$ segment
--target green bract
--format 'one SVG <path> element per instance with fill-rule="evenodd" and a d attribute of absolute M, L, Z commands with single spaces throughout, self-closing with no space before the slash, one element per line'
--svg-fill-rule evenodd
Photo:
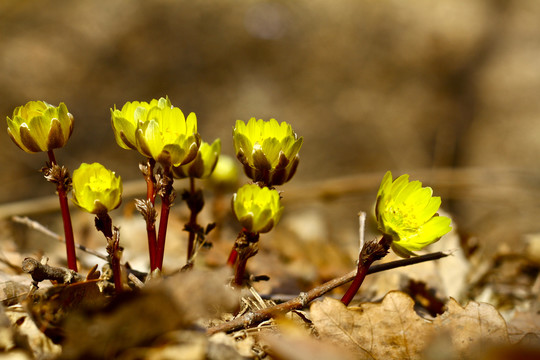
<path fill-rule="evenodd" d="M 145 121 L 149 109 L 157 106 L 159 108 L 172 107 L 170 100 L 166 97 L 158 100 L 154 99 L 149 102 L 151 103 L 135 101 L 125 103 L 121 110 L 116 109 L 116 105 L 111 111 L 111 121 L 115 138 L 119 146 L 125 149 L 129 149 L 138 150 L 136 139 L 136 131 L 139 123 Z"/>
<path fill-rule="evenodd" d="M 261 182 L 268 186 L 280 185 L 290 180 L 294 174 L 298 165 L 299 159 L 298 154 L 303 142 L 303 137 L 298 138 L 292 129 L 290 125 L 285 122 L 279 123 L 273 118 L 268 121 L 258 120 L 251 118 L 247 124 L 240 120 L 237 120 L 233 132 L 233 139 L 236 155 L 243 165 L 246 175 L 256 182 Z"/>
<path fill-rule="evenodd" d="M 241 187 L 233 196 L 233 213 L 238 220 L 247 231 L 254 233 L 264 233 L 270 231 L 278 222 L 284 209 L 280 202 L 280 197 L 277 190 L 266 188 L 261 188 L 254 184 L 248 184 Z"/>
<path fill-rule="evenodd" d="M 107 169 L 102 165 L 98 163 L 86 164 L 88 163 L 82 163 L 79 168 L 74 171 L 72 181 L 73 188 L 72 199 L 75 204 L 87 211 L 94 214 L 103 214 L 118 207 L 121 203 L 122 187 L 122 182 L 120 176 L 116 176 L 114 172 Z"/>
<path fill-rule="evenodd" d="M 205 142 L 201 142 L 196 158 L 190 163 L 176 167 L 173 167 L 173 175 L 178 178 L 185 178 L 189 177 L 202 179 L 207 178 L 211 175 L 215 168 L 219 158 L 221 149 L 221 144 L 220 139 L 216 139 L 211 145 Z"/>
<path fill-rule="evenodd" d="M 186 119 L 180 109 L 172 106 L 168 98 L 161 98 L 157 100 L 153 99 L 150 103 L 142 102 L 126 103 L 121 110 L 111 109 L 111 116 L 113 128 L 117 142 L 122 147 L 128 149 L 135 149 L 148 158 L 152 158 L 166 166 L 177 166 L 189 163 L 196 157 L 200 141 L 200 137 L 197 131 L 197 121 L 195 113 L 190 113 Z"/>
<path fill-rule="evenodd" d="M 402 175 L 392 182 L 392 175 L 389 170 L 385 175 L 378 191 L 375 212 L 379 230 L 393 238 L 392 247 L 397 254 L 403 257 L 414 255 L 413 251 L 417 251 L 434 242 L 451 230 L 451 219 L 437 214 L 441 201 L 440 197 L 432 197 L 432 190 L 429 186 L 422 188 L 421 182 L 417 181 L 408 182 L 409 175 Z"/>
<path fill-rule="evenodd" d="M 66 105 L 62 102 L 57 108 L 43 101 L 31 101 L 23 106 L 19 106 L 14 110 L 12 120 L 7 116 L 8 133 L 15 144 L 25 151 L 31 153 L 47 151 L 64 146 L 71 135 L 73 130 L 73 117 L 68 111 Z"/>

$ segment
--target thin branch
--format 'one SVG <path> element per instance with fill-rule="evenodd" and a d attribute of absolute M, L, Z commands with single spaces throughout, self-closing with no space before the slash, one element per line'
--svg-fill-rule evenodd
<path fill-rule="evenodd" d="M 207 329 L 207 334 L 210 335 L 220 332 L 230 332 L 251 327 L 276 316 L 295 310 L 301 309 L 317 298 L 336 288 L 349 282 L 356 276 L 357 269 L 342 276 L 329 281 L 304 293 L 284 303 L 263 309 L 251 312 L 225 323 Z M 453 253 L 453 251 L 443 251 L 424 255 L 412 258 L 371 266 L 368 272 L 370 274 L 390 269 L 443 258 Z"/>
<path fill-rule="evenodd" d="M 38 231 L 52 238 L 65 243 L 65 241 L 63 237 L 47 228 L 38 222 L 27 217 L 13 216 L 11 219 L 15 222 L 26 225 L 30 228 Z M 108 260 L 107 256 L 96 251 L 88 248 L 82 245 L 76 243 L 75 247 L 80 250 L 104 260 Z"/>

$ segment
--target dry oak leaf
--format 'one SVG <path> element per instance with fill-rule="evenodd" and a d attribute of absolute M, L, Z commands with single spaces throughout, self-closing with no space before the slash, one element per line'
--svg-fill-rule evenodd
<path fill-rule="evenodd" d="M 359 359 L 422 359 L 423 351 L 435 336 L 444 333 L 451 337 L 452 343 L 458 352 L 464 354 L 471 345 L 486 341 L 501 343 L 507 343 L 508 339 L 506 325 L 502 317 L 491 305 L 471 302 L 463 309 L 455 300 L 450 299 L 447 311 L 433 321 L 424 319 L 417 315 L 413 308 L 415 302 L 404 292 L 392 291 L 387 294 L 380 303 L 363 303 L 358 307 L 345 307 L 340 301 L 328 298 L 311 306 L 311 315 L 314 325 L 322 339 L 348 347 Z"/>
<path fill-rule="evenodd" d="M 445 331 L 450 333 L 453 347 L 462 357 L 467 356 L 473 345 L 479 347 L 492 344 L 504 345 L 509 344 L 509 339 L 507 325 L 504 319 L 496 309 L 491 304 L 470 301 L 464 308 L 451 298 L 446 305 L 447 310 L 433 321 L 433 325 L 438 333 Z"/>

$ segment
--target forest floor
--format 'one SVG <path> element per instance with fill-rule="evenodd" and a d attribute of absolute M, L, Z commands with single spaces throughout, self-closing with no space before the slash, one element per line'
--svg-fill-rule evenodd
<path fill-rule="evenodd" d="M 57 212 L 37 215 L 35 221 L 13 216 L 2 223 L 2 245 L 0 272 L 3 305 L 0 316 L 0 347 L 9 358 L 31 359 L 65 358 L 178 359 L 425 359 L 481 359 L 538 358 L 540 354 L 540 237 L 531 236 L 523 249 L 503 243 L 494 249 L 460 233 L 457 227 L 424 252 L 450 251 L 451 255 L 440 259 L 384 271 L 368 276 L 358 295 L 347 308 L 339 300 L 348 286 L 329 286 L 323 296 L 311 300 L 308 294 L 355 270 L 355 244 L 326 239 L 333 230 L 324 220 L 324 203 L 290 211 L 272 233 L 261 235 L 259 253 L 248 262 L 249 284 L 240 291 L 228 286 L 233 272 L 225 265 L 237 230 L 228 211 L 228 199 L 208 199 L 208 211 L 200 216 L 202 224 L 218 216 L 223 223 L 208 236 L 212 246 L 201 248 L 191 270 L 182 271 L 187 233 L 182 230 L 187 214 L 181 201 L 173 207 L 163 277 L 146 278 L 133 270 L 147 271 L 144 222 L 133 210 L 130 199 L 125 201 L 123 211 L 112 215 L 114 223 L 121 227 L 126 292 L 114 297 L 105 260 L 78 249 L 81 281 L 64 284 L 47 280 L 36 283 L 21 267 L 27 256 L 54 268 L 65 265 L 63 244 L 39 227 L 45 225 L 58 230 L 60 216 Z M 92 228 L 92 217 L 74 214 L 76 238 L 89 248 L 104 254 L 104 240 Z M 391 252 L 382 262 L 386 263 L 399 259 Z M 97 264 L 101 279 L 89 270 Z M 297 301 L 296 306 L 283 309 L 282 305 Z M 368 222 L 367 240 L 372 236 Z M 257 318 L 262 312 L 272 316 Z M 359 233 L 357 227 L 348 233 Z"/>

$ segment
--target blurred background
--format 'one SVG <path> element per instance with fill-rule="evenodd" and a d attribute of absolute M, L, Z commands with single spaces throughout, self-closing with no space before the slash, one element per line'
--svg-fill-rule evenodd
<path fill-rule="evenodd" d="M 298 173 L 283 189 L 291 227 L 321 237 L 357 245 L 357 211 L 371 211 L 379 181 L 388 169 L 397 176 L 405 172 L 435 189 L 463 238 L 489 249 L 504 243 L 515 245 L 540 230 L 540 21 L 540 2 L 533 0 L 436 1 L 424 0 L 397 1 L 247 0 L 150 1 L 120 0 L 3 0 L 0 5 L 0 114 L 10 117 L 14 108 L 31 100 L 44 100 L 54 105 L 64 101 L 75 118 L 75 130 L 66 147 L 55 152 L 58 160 L 72 171 L 82 162 L 100 162 L 120 174 L 125 181 L 142 181 L 137 165 L 141 155 L 116 146 L 110 124 L 110 108 L 135 100 L 148 100 L 166 95 L 186 113 L 196 112 L 202 139 L 222 138 L 223 152 L 233 156 L 231 133 L 235 120 L 253 117 L 289 122 L 304 141 Z M 36 171 L 45 164 L 46 155 L 24 153 L 13 144 L 5 132 L 1 137 L 0 204 L 50 196 L 54 188 Z"/>

